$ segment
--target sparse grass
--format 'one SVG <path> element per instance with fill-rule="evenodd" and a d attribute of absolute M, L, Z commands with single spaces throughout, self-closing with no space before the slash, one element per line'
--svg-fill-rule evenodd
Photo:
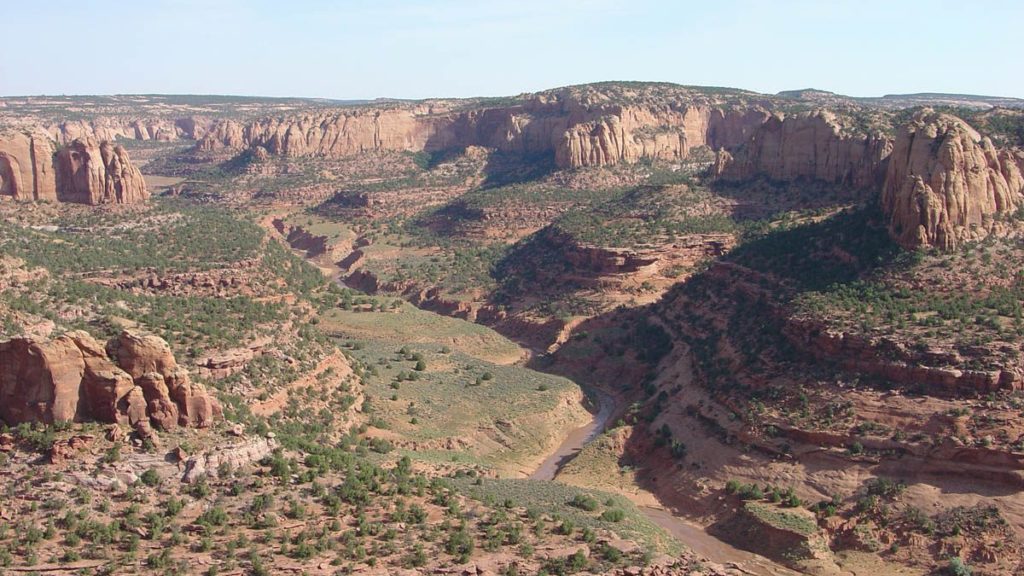
<path fill-rule="evenodd" d="M 744 507 L 747 512 L 762 521 L 774 527 L 795 532 L 804 536 L 809 536 L 817 532 L 818 528 L 812 517 L 803 515 L 791 509 L 787 510 L 774 505 L 757 502 L 746 502 Z"/>
<path fill-rule="evenodd" d="M 579 529 L 611 530 L 623 537 L 641 542 L 649 548 L 667 553 L 678 553 L 682 547 L 676 540 L 646 518 L 640 510 L 624 497 L 590 489 L 586 493 L 602 503 L 612 502 L 615 508 L 608 508 L 604 503 L 591 513 L 568 504 L 581 490 L 554 482 L 514 479 L 493 480 L 484 478 L 478 485 L 475 480 L 464 478 L 454 480 L 455 485 L 473 498 L 487 502 L 502 502 L 509 500 L 528 509 L 542 510 L 547 515 L 570 521 Z M 602 520 L 600 516 L 610 509 L 621 511 L 621 517 L 618 521 Z"/>
<path fill-rule="evenodd" d="M 517 361 L 523 357 L 522 348 L 490 329 L 481 325 L 420 310 L 410 304 L 402 302 L 398 308 L 390 308 L 383 312 L 361 312 L 332 309 L 321 315 L 321 327 L 328 332 L 346 335 L 356 339 L 371 338 L 381 341 L 399 344 L 436 344 L 439 348 L 445 346 L 468 355 L 498 363 L 505 364 Z"/>
<path fill-rule="evenodd" d="M 440 459 L 479 462 L 506 472 L 518 471 L 517 465 L 530 462 L 545 451 L 561 435 L 561 426 L 585 417 L 582 407 L 577 411 L 567 410 L 563 398 L 579 394 L 579 386 L 566 379 L 537 372 L 522 367 L 495 365 L 458 352 L 443 353 L 437 345 L 412 344 L 402 347 L 388 342 L 364 341 L 362 348 L 351 352 L 356 359 L 370 368 L 363 378 L 368 396 L 381 399 L 373 402 L 373 415 L 386 425 L 387 433 L 419 443 L 418 451 L 437 452 L 452 442 L 456 447 L 440 453 Z M 426 370 L 416 371 L 417 358 L 422 358 Z M 542 384 L 546 391 L 537 390 Z M 415 425 L 409 418 L 416 417 Z M 491 379 L 483 378 L 489 372 Z"/>

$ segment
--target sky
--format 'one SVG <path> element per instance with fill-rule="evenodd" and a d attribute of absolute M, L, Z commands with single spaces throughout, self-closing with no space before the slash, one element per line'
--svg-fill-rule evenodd
<path fill-rule="evenodd" d="M 812 87 L 854 96 L 923 92 L 947 92 L 1024 97 L 1024 0 L 701 0 L 297 0 L 0 0 L 5 45 L 0 54 L 0 95 L 168 93 L 314 97 L 344 99 L 503 96 L 595 81 L 636 80 L 741 88 L 766 93 Z"/>

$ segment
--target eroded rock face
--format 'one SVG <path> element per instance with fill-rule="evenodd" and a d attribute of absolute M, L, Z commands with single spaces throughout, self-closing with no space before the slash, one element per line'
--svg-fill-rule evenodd
<path fill-rule="evenodd" d="M 106 349 L 86 332 L 76 331 L 42 343 L 26 338 L 16 338 L 0 344 L 0 419 L 10 425 L 35 421 L 48 422 L 95 420 L 134 426 L 142 422 L 164 429 L 179 425 L 201 427 L 210 426 L 221 414 L 219 403 L 200 386 L 190 381 L 187 371 L 177 366 L 166 342 L 155 336 L 126 331 L 108 345 Z M 108 358 L 108 350 L 115 351 Z"/>
<path fill-rule="evenodd" d="M 30 132 L 28 133 L 11 133 L 0 135 L 0 196 L 11 196 L 16 200 L 56 200 L 56 189 L 52 158 L 53 145 L 45 134 Z"/>
<path fill-rule="evenodd" d="M 143 177 L 133 164 L 123 147 L 91 138 L 75 140 L 54 156 L 54 143 L 48 135 L 39 132 L 15 132 L 0 135 L 0 194 L 24 201 L 59 201 L 89 204 L 114 203 L 130 204 L 144 202 L 149 196 Z"/>
<path fill-rule="evenodd" d="M 373 151 L 432 151 L 476 146 L 523 154 L 551 154 L 560 169 L 630 163 L 643 159 L 683 160 L 695 146 L 723 147 L 737 145 L 769 116 L 759 108 L 725 108 L 693 95 L 681 93 L 669 99 L 626 106 L 606 101 L 590 101 L 566 92 L 556 94 L 537 95 L 512 106 L 455 111 L 439 110 L 429 106 L 395 107 L 259 119 L 244 125 L 228 120 L 217 123 L 197 145 L 198 150 L 210 152 L 264 148 L 270 154 L 291 157 L 312 155 L 338 157 Z"/>
<path fill-rule="evenodd" d="M 77 139 L 93 139 L 99 141 L 114 141 L 118 138 L 139 140 L 174 141 L 180 139 L 199 139 L 207 133 L 214 122 L 211 118 L 203 116 L 189 116 L 176 119 L 151 117 L 110 117 L 103 116 L 87 120 L 69 120 L 47 126 L 45 131 L 60 143 L 70 143 Z"/>
<path fill-rule="evenodd" d="M 140 171 L 132 164 L 125 149 L 108 141 L 100 142 L 89 139 L 80 139 L 74 141 L 56 155 L 56 198 L 61 201 L 93 205 L 111 203 L 126 204 L 141 203 L 148 199 L 149 194 Z"/>
<path fill-rule="evenodd" d="M 892 149 L 891 141 L 880 134 L 866 134 L 844 128 L 835 115 L 827 111 L 787 115 L 774 115 L 756 129 L 748 140 L 731 154 L 719 154 L 715 171 L 724 179 L 741 180 L 763 175 L 775 180 L 786 181 L 801 179 L 817 180 L 860 188 L 877 189 L 884 176 L 885 161 Z"/>
<path fill-rule="evenodd" d="M 14 425 L 22 422 L 37 421 L 48 423 L 80 419 L 80 386 L 86 371 L 82 353 L 71 338 L 63 336 L 47 342 L 36 342 L 24 339 L 16 339 L 0 344 L 0 417 L 9 424 Z"/>
<path fill-rule="evenodd" d="M 896 140 L 881 195 L 882 208 L 889 219 L 889 229 L 894 239 L 907 249 L 930 246 L 950 251 L 964 242 L 982 238 L 999 228 L 996 216 L 1013 212 L 1024 204 L 1024 179 L 1022 173 L 1024 158 L 1020 152 L 1000 151 L 962 120 L 950 115 L 923 111 L 901 130 Z"/>
<path fill-rule="evenodd" d="M 555 147 L 556 164 L 562 168 L 612 165 L 622 163 L 634 163 L 642 159 L 677 161 L 685 160 L 693 148 L 704 146 L 714 149 L 737 146 L 769 118 L 768 112 L 758 108 L 748 109 L 728 109 L 705 105 L 690 105 L 680 106 L 665 105 L 661 106 L 630 106 L 614 109 L 600 118 L 570 124 Z"/>
<path fill-rule="evenodd" d="M 235 470 L 270 456 L 278 446 L 278 442 L 273 438 L 253 438 L 238 444 L 223 446 L 211 451 L 190 457 L 184 463 L 185 471 L 182 477 L 182 482 L 192 483 L 206 476 L 217 476 L 222 466 Z"/>
<path fill-rule="evenodd" d="M 130 331 L 123 331 L 119 337 L 110 341 L 106 348 L 108 354 L 117 360 L 118 364 L 134 378 L 138 380 L 148 373 L 154 373 L 160 376 L 171 373 L 178 367 L 168 343 L 158 336 Z"/>

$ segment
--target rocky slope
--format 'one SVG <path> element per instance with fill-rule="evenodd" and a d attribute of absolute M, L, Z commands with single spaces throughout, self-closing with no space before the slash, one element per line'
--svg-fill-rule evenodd
<path fill-rule="evenodd" d="M 145 422 L 164 429 L 180 426 L 206 427 L 222 414 L 219 403 L 200 386 L 191 382 L 187 370 L 178 366 L 166 342 L 155 336 L 127 331 L 109 342 L 105 348 L 87 333 L 75 330 L 49 341 L 37 341 L 27 338 L 16 338 L 0 344 L 0 417 L 8 425 L 37 421 L 48 423 L 90 420 L 135 425 Z"/>
<path fill-rule="evenodd" d="M 882 209 L 890 216 L 890 232 L 901 245 L 911 249 L 923 246 L 933 246 L 949 250 L 967 241 L 980 239 L 998 227 L 997 216 L 1014 212 L 1024 204 L 1024 155 L 1021 151 L 997 150 L 989 139 L 983 137 L 963 120 L 946 114 L 923 112 L 902 128 L 894 146 L 881 196 Z"/>
<path fill-rule="evenodd" d="M 109 203 L 128 204 L 144 202 L 149 196 L 144 179 L 124 148 L 109 141 L 90 138 L 74 140 L 58 151 L 48 136 L 38 131 L 26 132 L 18 132 L 0 135 L 0 196 L 12 196 L 15 200 L 72 202 L 92 205 Z"/>

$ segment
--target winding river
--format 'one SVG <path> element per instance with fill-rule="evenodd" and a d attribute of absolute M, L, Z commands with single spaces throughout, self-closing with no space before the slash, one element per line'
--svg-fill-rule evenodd
<path fill-rule="evenodd" d="M 597 398 L 598 408 L 591 421 L 584 425 L 569 432 L 557 449 L 547 457 L 537 469 L 529 477 L 536 480 L 553 480 L 562 467 L 574 458 L 584 446 L 596 439 L 606 428 L 616 409 L 616 404 L 613 398 L 606 393 L 594 390 L 594 394 Z"/>
<path fill-rule="evenodd" d="M 755 576 L 788 576 L 799 574 L 761 556 L 736 548 L 710 535 L 700 526 L 673 515 L 666 509 L 640 505 L 640 510 L 654 523 L 699 555 L 715 563 L 731 566 L 740 571 Z M 597 407 L 590 422 L 569 432 L 556 450 L 549 455 L 529 477 L 536 480 L 553 481 L 561 469 L 587 445 L 603 433 L 614 415 L 620 410 L 613 396 L 591 387 L 589 396 L 592 404 L 596 399 Z M 333 279 L 340 284 L 345 284 L 334 269 Z"/>
<path fill-rule="evenodd" d="M 730 565 L 743 572 L 757 576 L 795 575 L 799 574 L 764 557 L 735 547 L 709 534 L 700 526 L 673 515 L 667 509 L 648 506 L 639 506 L 640 510 L 655 524 L 659 526 L 697 554 L 719 564 Z M 553 481 L 562 468 L 570 461 L 588 444 L 597 438 L 606 428 L 618 408 L 612 395 L 591 388 L 598 405 L 591 421 L 585 425 L 570 431 L 556 450 L 548 456 L 538 468 L 530 475 L 530 479 Z"/>

